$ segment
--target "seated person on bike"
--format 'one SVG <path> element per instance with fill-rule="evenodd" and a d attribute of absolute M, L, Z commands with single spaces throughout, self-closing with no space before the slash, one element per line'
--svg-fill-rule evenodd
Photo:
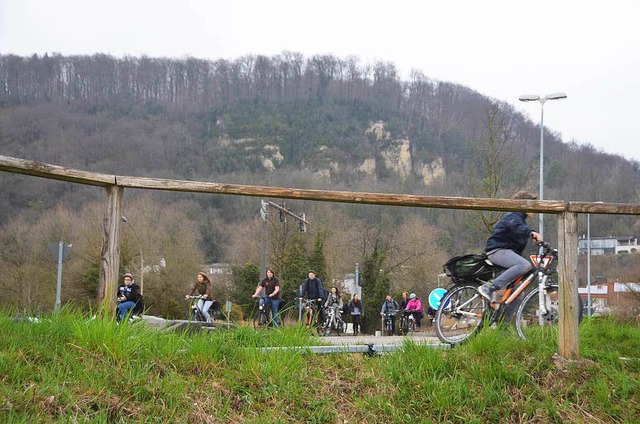
<path fill-rule="evenodd" d="M 406 308 L 409 301 L 409 295 L 407 292 L 403 292 L 402 294 L 402 298 L 399 304 L 399 311 L 404 311 Z"/>
<path fill-rule="evenodd" d="M 301 300 L 306 297 L 310 300 L 315 300 L 315 303 L 319 311 L 322 305 L 325 292 L 322 282 L 316 275 L 314 271 L 309 271 L 307 279 L 303 282 L 302 287 L 302 291 L 300 295 Z"/>
<path fill-rule="evenodd" d="M 336 307 L 340 309 L 338 310 L 342 310 L 344 305 L 338 289 L 337 287 L 331 287 L 330 292 L 324 305 L 325 308 L 334 307 Z"/>
<path fill-rule="evenodd" d="M 507 269 L 495 279 L 479 287 L 479 293 L 491 302 L 493 292 L 504 288 L 510 283 L 531 270 L 532 266 L 530 262 L 521 256 L 530 237 L 539 243 L 543 241 L 540 235 L 528 226 L 526 222 L 527 214 L 522 212 L 507 212 L 494 226 L 492 235 L 487 241 L 485 250 L 491 263 Z M 520 191 L 514 195 L 512 199 L 527 199 L 536 200 L 536 196 L 528 192 Z"/>
<path fill-rule="evenodd" d="M 344 304 L 339 292 L 338 288 L 334 286 L 330 288 L 330 290 L 326 300 L 323 305 L 326 311 L 329 311 L 329 308 L 333 309 L 335 314 L 335 318 L 337 323 L 341 323 L 343 322 L 341 314 L 344 306 Z M 327 313 L 327 317 L 329 316 Z"/>
<path fill-rule="evenodd" d="M 409 297 L 409 301 L 403 313 L 407 317 L 412 313 L 416 322 L 416 327 L 421 327 L 421 320 L 423 317 L 423 309 L 421 304 L 421 300 L 417 296 L 415 293 L 411 293 Z"/>
<path fill-rule="evenodd" d="M 396 315 L 399 310 L 399 306 L 396 301 L 392 299 L 390 294 L 386 296 L 385 301 L 382 306 L 380 314 L 383 316 L 388 315 L 391 320 L 392 329 L 390 333 L 395 334 L 395 329 Z"/>
<path fill-rule="evenodd" d="M 117 317 L 116 315 L 117 321 L 120 321 L 126 317 L 130 312 L 135 313 L 140 313 L 144 308 L 144 302 L 138 286 L 134 281 L 131 273 L 125 273 L 123 279 L 123 284 L 119 286 L 117 293 L 117 298 L 120 303 L 118 305 L 116 311 Z"/>
<path fill-rule="evenodd" d="M 190 294 L 186 294 L 188 295 L 194 296 L 197 291 L 202 298 L 198 300 L 198 308 L 202 313 L 207 323 L 211 323 L 212 322 L 210 314 L 208 312 L 213 303 L 211 287 L 211 283 L 207 275 L 202 272 L 198 272 L 197 279 L 192 288 Z"/>
<path fill-rule="evenodd" d="M 258 298 L 263 288 L 264 288 L 266 296 L 261 299 L 261 301 L 270 306 L 272 313 L 274 327 L 278 327 L 280 323 L 278 315 L 278 311 L 281 300 L 280 295 L 280 283 L 277 277 L 276 278 L 271 268 L 266 268 L 266 277 L 257 285 L 255 292 L 252 296 L 254 298 Z"/>

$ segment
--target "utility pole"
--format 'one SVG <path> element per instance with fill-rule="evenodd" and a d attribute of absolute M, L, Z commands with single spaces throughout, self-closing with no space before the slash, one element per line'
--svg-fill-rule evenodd
<path fill-rule="evenodd" d="M 299 221 L 300 225 L 300 232 L 306 232 L 306 226 L 311 224 L 306 220 L 305 213 L 298 215 L 292 212 L 283 205 L 280 205 L 271 201 L 262 199 L 260 213 L 263 224 L 263 240 L 261 266 L 261 279 L 266 275 L 268 243 L 268 223 L 269 207 L 272 207 L 279 211 L 279 217 L 282 222 L 286 222 L 286 215 L 290 216 Z"/>

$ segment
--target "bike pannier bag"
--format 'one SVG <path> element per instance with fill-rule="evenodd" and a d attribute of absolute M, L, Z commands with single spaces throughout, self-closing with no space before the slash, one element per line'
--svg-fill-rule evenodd
<path fill-rule="evenodd" d="M 444 264 L 444 271 L 448 276 L 461 279 L 465 279 L 478 277 L 488 273 L 490 270 L 489 266 L 486 261 L 487 257 L 486 253 L 482 253 L 480 254 L 470 254 L 453 257 Z"/>

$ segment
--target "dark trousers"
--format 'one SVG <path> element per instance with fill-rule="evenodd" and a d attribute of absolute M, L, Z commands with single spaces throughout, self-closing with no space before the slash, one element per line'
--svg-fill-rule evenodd
<path fill-rule="evenodd" d="M 352 314 L 352 319 L 354 335 L 357 335 L 360 331 L 361 333 L 361 315 L 359 314 Z"/>

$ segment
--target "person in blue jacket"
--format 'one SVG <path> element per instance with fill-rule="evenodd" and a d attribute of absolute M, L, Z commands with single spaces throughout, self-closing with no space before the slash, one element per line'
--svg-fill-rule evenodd
<path fill-rule="evenodd" d="M 520 212 L 508 212 L 495 224 L 492 234 L 487 241 L 485 250 L 491 263 L 507 269 L 495 279 L 479 287 L 479 293 L 491 302 L 493 292 L 504 288 L 510 283 L 530 270 L 533 265 L 521 255 L 531 237 L 539 243 L 543 241 L 539 233 L 533 230 L 526 222 L 527 214 Z M 536 195 L 523 191 L 514 194 L 513 199 L 524 199 L 537 200 Z"/>

